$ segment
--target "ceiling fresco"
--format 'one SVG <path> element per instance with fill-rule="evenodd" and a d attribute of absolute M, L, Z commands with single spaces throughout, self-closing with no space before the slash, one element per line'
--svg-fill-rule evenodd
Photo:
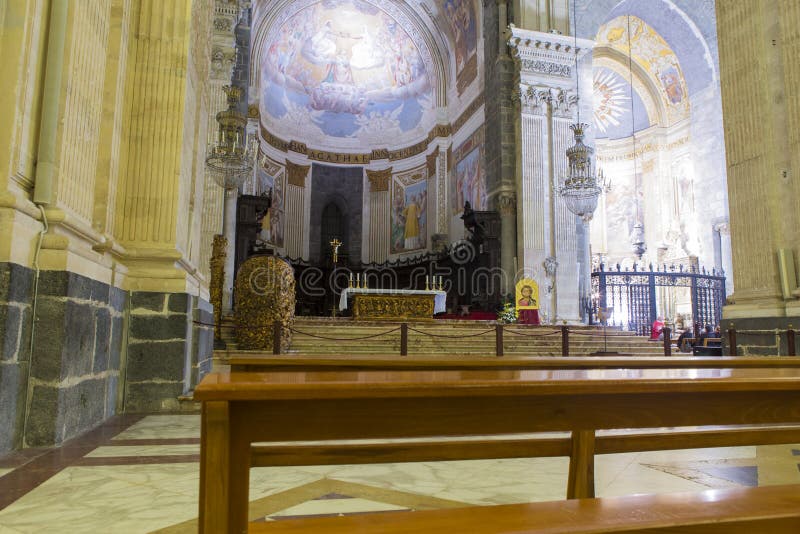
<path fill-rule="evenodd" d="M 358 0 L 324 0 L 313 2 L 295 2 L 287 11 L 301 3 L 303 7 L 290 12 L 270 30 L 264 45 L 266 53 L 261 56 L 261 115 L 266 127 L 305 141 L 320 141 L 329 138 L 367 143 L 428 132 L 435 119 L 430 53 L 389 11 L 393 4 Z"/>

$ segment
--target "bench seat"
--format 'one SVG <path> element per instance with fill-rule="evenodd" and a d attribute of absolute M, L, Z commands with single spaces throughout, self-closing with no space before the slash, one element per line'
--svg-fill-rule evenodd
<path fill-rule="evenodd" d="M 767 534 L 800 532 L 800 485 L 785 485 L 652 495 L 638 495 L 605 498 L 475 507 L 409 512 L 372 513 L 347 516 L 255 522 L 249 524 L 249 533 L 278 534 L 312 533 L 317 534 L 384 534 L 433 533 L 506 534 L 534 533 L 547 534 L 583 534 L 627 532 L 706 534 Z"/>

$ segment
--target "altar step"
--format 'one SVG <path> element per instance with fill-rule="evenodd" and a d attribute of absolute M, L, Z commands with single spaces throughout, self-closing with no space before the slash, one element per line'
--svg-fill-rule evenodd
<path fill-rule="evenodd" d="M 347 319 L 316 318 L 296 318 L 289 353 L 308 355 L 352 354 L 400 354 L 400 331 L 388 332 L 397 328 L 397 323 L 363 322 Z M 435 321 L 410 323 L 408 335 L 408 354 L 483 355 L 495 353 L 496 340 L 494 331 L 496 323 L 488 321 Z M 570 326 L 570 355 L 585 355 L 604 350 L 630 354 L 655 355 L 664 354 L 661 342 L 650 342 L 647 338 L 608 328 L 605 344 L 602 328 L 585 326 Z M 561 355 L 561 334 L 556 327 L 548 326 L 533 327 L 529 326 L 507 325 L 504 331 L 503 345 L 505 354 L 539 356 Z"/>

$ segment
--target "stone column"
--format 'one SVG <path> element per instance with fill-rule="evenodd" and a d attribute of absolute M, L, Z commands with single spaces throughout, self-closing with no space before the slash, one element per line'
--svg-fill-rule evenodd
<path fill-rule="evenodd" d="M 212 32 L 211 63 L 209 73 L 209 89 L 208 122 L 211 141 L 216 138 L 216 114 L 227 108 L 227 99 L 222 87 L 230 84 L 233 67 L 236 61 L 234 29 L 239 13 L 238 7 L 224 0 L 216 0 Z M 208 172 L 203 183 L 203 197 L 201 227 L 200 260 L 199 268 L 206 278 L 210 278 L 210 262 L 212 258 L 212 244 L 216 235 L 222 230 L 225 193 Z M 233 249 L 227 256 L 234 258 Z M 229 241 L 232 247 L 234 241 Z"/>
<path fill-rule="evenodd" d="M 716 4 L 720 57 L 720 72 L 725 133 L 734 282 L 736 286 L 731 305 L 724 307 L 724 319 L 742 319 L 739 328 L 774 328 L 792 321 L 795 327 L 800 313 L 800 291 L 789 297 L 783 294 L 781 280 L 784 268 L 778 260 L 780 250 L 787 250 L 796 268 L 800 246 L 800 153 L 797 133 L 800 129 L 800 99 L 796 90 L 800 82 L 800 67 L 796 64 L 800 48 L 795 36 L 795 23 L 800 17 L 800 5 L 792 1 L 758 2 L 732 0 Z"/>
<path fill-rule="evenodd" d="M 517 219 L 516 198 L 516 194 L 514 190 L 503 190 L 498 194 L 496 203 L 500 213 L 501 219 L 501 267 L 505 275 L 504 280 L 505 287 L 501 288 L 504 294 L 509 294 L 513 292 L 516 279 L 516 231 Z"/>
<path fill-rule="evenodd" d="M 238 189 L 229 189 L 224 191 L 224 210 L 222 234 L 228 246 L 227 254 L 225 258 L 222 309 L 225 315 L 231 314 L 233 310 L 233 293 L 235 261 L 236 233 L 236 215 L 238 195 Z"/>
<path fill-rule="evenodd" d="M 367 170 L 367 177 L 370 184 L 369 201 L 370 214 L 369 219 L 369 262 L 380 263 L 386 261 L 390 247 L 390 198 L 389 191 L 392 174 L 392 168 L 377 171 Z"/>
<path fill-rule="evenodd" d="M 306 180 L 311 169 L 311 165 L 298 165 L 286 160 L 287 185 L 284 211 L 285 215 L 285 231 L 284 237 L 286 253 L 290 258 L 298 258 L 307 255 L 306 233 Z"/>
<path fill-rule="evenodd" d="M 534 32 L 511 27 L 512 33 L 509 43 L 513 50 L 518 69 L 518 100 L 520 105 L 516 128 L 519 146 L 516 177 L 517 203 L 520 208 L 517 223 L 518 265 L 524 275 L 533 277 L 540 284 L 542 315 L 552 321 L 579 322 L 579 297 L 578 221 L 558 194 L 558 188 L 567 171 L 566 149 L 574 143 L 569 126 L 576 120 L 577 104 L 575 64 L 576 53 L 579 61 L 593 45 L 592 41 L 578 40 L 578 50 L 574 45 L 574 38 L 539 32 Z"/>

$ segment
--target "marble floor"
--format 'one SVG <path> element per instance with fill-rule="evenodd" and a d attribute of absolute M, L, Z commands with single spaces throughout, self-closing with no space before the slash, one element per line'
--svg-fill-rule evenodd
<path fill-rule="evenodd" d="M 24 450 L 0 459 L 0 533 L 147 533 L 187 533 L 196 531 L 199 447 L 199 416 L 188 414 L 171 415 L 120 416 L 57 449 Z M 299 517 L 429 509 L 564 499 L 568 464 L 566 457 L 369 465 L 257 468 L 251 471 L 250 520 L 272 521 Z M 742 486 L 800 483 L 800 444 L 600 455 L 595 463 L 597 496 L 685 491 Z"/>

